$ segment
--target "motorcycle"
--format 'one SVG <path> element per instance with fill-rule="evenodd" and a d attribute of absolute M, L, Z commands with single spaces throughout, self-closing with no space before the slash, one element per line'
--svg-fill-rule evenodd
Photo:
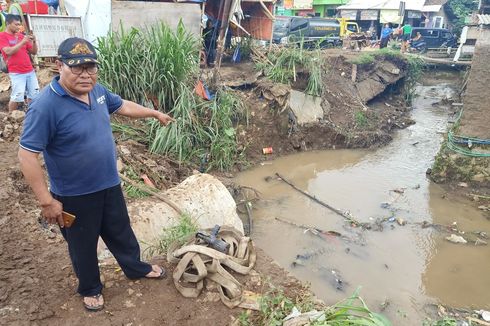
<path fill-rule="evenodd" d="M 427 52 L 427 46 L 426 42 L 422 39 L 420 40 L 416 40 L 418 41 L 412 40 L 410 42 L 410 52 L 417 52 L 421 54 Z"/>

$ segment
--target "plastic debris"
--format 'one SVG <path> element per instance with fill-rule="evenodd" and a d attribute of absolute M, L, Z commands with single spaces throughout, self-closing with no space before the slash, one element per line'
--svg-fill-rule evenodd
<path fill-rule="evenodd" d="M 453 243 L 461 243 L 466 244 L 467 242 L 462 236 L 454 235 L 456 234 L 451 234 L 451 236 L 444 238 L 447 240 Z"/>
<path fill-rule="evenodd" d="M 396 218 L 397 223 L 401 226 L 403 226 L 407 224 L 407 222 L 402 218 Z"/>

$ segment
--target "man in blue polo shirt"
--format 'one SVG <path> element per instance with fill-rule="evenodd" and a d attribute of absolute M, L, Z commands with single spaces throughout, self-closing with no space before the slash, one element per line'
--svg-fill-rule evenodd
<path fill-rule="evenodd" d="M 98 236 L 102 238 L 128 278 L 161 278 L 166 273 L 162 267 L 140 261 L 140 249 L 130 224 L 116 165 L 116 150 L 110 123 L 110 114 L 115 113 L 134 118 L 153 117 L 165 125 L 174 120 L 165 114 L 122 99 L 97 83 L 97 56 L 93 45 L 81 38 L 68 38 L 59 47 L 57 65 L 59 73 L 31 104 L 25 118 L 23 134 L 20 141 L 19 158 L 22 171 L 40 204 L 43 217 L 50 223 L 58 223 L 66 240 L 75 273 L 79 281 L 78 291 L 82 297 L 85 308 L 92 311 L 102 310 L 104 304 L 97 257 Z M 50 181 L 50 190 L 46 184 L 42 168 L 38 160 L 39 152 L 43 154 Z M 71 228 L 64 227 L 62 211 L 75 215 L 76 219 Z"/>

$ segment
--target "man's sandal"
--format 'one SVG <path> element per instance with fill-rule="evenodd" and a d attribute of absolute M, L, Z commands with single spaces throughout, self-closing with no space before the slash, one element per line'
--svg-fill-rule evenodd
<path fill-rule="evenodd" d="M 161 266 L 157 265 L 154 266 L 156 266 L 161 269 L 160 270 L 159 272 L 155 270 L 153 266 L 152 267 L 152 271 L 149 272 L 145 277 L 145 278 L 154 279 L 162 279 L 166 277 L 166 273 L 165 269 Z M 156 273 L 160 273 L 156 276 L 149 276 L 147 275 L 153 272 Z"/>
<path fill-rule="evenodd" d="M 86 310 L 93 312 L 102 310 L 104 307 L 104 303 L 102 294 L 96 294 L 98 295 L 84 297 L 83 299 L 83 303 Z M 94 305 L 92 305 L 85 302 L 86 297 L 87 298 L 95 299 L 98 302 Z"/>

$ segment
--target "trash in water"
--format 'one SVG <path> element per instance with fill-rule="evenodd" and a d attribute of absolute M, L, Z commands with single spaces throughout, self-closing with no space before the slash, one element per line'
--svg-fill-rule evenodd
<path fill-rule="evenodd" d="M 475 311 L 484 321 L 489 322 L 490 322 L 490 312 L 485 310 L 478 310 L 480 311 Z"/>
<path fill-rule="evenodd" d="M 461 243 L 466 244 L 467 242 L 463 237 L 453 234 L 451 234 L 451 236 L 444 238 L 447 240 L 453 243 Z"/>
<path fill-rule="evenodd" d="M 398 188 L 391 190 L 396 193 L 403 194 L 405 190 L 405 188 Z"/>
<path fill-rule="evenodd" d="M 380 204 L 380 207 L 384 209 L 386 209 L 390 208 L 391 204 L 390 206 L 390 203 L 384 202 Z"/>
<path fill-rule="evenodd" d="M 393 216 L 389 218 L 388 221 L 392 223 L 395 222 L 396 218 Z"/>
<path fill-rule="evenodd" d="M 325 250 L 324 248 L 320 248 L 320 249 L 302 254 L 297 254 L 295 259 L 292 263 L 293 268 L 294 267 L 299 266 L 305 266 L 305 261 L 322 254 L 326 251 Z"/>

